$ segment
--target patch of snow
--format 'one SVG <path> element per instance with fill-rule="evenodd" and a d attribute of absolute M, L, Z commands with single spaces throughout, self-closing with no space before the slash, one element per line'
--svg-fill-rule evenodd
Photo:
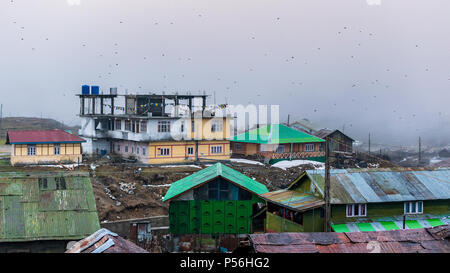
<path fill-rule="evenodd" d="M 29 167 L 48 167 L 63 168 L 61 165 L 32 165 Z M 69 168 L 73 168 L 83 165 L 81 164 L 63 164 L 65 167 Z"/>
<path fill-rule="evenodd" d="M 263 163 L 256 161 L 244 159 L 232 158 L 229 160 L 233 162 L 244 163 L 249 164 L 260 165 L 264 165 Z"/>
<path fill-rule="evenodd" d="M 444 161 L 442 160 L 441 159 L 437 157 L 432 157 L 434 158 L 430 159 L 430 164 L 434 164 Z"/>
<path fill-rule="evenodd" d="M 276 167 L 285 170 L 288 168 L 301 166 L 302 165 L 312 165 L 316 168 L 314 169 L 323 169 L 325 168 L 325 164 L 320 162 L 308 160 L 293 160 L 291 161 L 287 160 L 283 160 L 285 161 L 280 161 L 272 165 L 272 167 Z"/>
<path fill-rule="evenodd" d="M 199 166 L 195 165 L 165 165 L 161 166 L 158 166 L 164 168 L 180 167 L 189 167 L 203 169 Z"/>
<path fill-rule="evenodd" d="M 144 185 L 142 186 L 146 188 L 159 187 L 169 187 L 172 185 L 170 184 L 163 184 L 159 185 Z"/>

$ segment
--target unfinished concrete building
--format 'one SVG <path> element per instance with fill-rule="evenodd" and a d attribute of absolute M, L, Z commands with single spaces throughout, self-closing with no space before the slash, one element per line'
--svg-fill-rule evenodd
<path fill-rule="evenodd" d="M 83 90 L 82 94 L 78 95 L 80 99 L 80 108 L 81 128 L 79 133 L 86 141 L 83 145 L 83 151 L 88 154 L 99 154 L 116 153 L 126 157 L 133 157 L 142 163 L 151 164 L 159 164 L 183 162 L 198 160 L 226 160 L 230 158 L 230 121 L 231 117 L 207 108 L 206 101 L 208 95 L 169 95 L 161 94 L 117 95 L 117 89 L 111 88 L 109 94 L 99 94 L 99 92 L 87 92 Z M 122 104 L 118 103 L 118 99 L 122 99 Z"/>

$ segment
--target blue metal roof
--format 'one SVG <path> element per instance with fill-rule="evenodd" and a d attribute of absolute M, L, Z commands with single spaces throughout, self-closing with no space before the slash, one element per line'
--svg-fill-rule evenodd
<path fill-rule="evenodd" d="M 331 170 L 330 173 L 330 186 L 331 203 L 336 204 L 367 203 L 408 201 L 421 200 L 429 200 L 450 199 L 450 169 L 428 170 L 402 170 L 380 169 L 374 170 L 362 169 L 352 169 L 350 170 Z M 325 170 L 306 170 L 308 176 L 323 195 Z"/>

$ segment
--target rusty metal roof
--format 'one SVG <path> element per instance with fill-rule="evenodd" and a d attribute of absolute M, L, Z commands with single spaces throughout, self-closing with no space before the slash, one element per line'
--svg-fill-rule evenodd
<path fill-rule="evenodd" d="M 149 253 L 143 249 L 131 242 L 104 228 L 97 231 L 91 235 L 75 243 L 71 248 L 66 251 L 66 253 Z"/>
<path fill-rule="evenodd" d="M 364 169 L 336 169 L 329 172 L 331 176 L 330 181 L 331 185 L 330 189 L 331 201 L 332 204 L 371 203 L 423 200 L 429 200 L 450 199 L 450 169 L 426 170 L 407 170 L 377 169 L 370 170 Z M 306 173 L 323 197 L 324 179 L 325 174 L 324 170 L 307 170 Z"/>
<path fill-rule="evenodd" d="M 441 253 L 450 253 L 450 225 L 430 228 L 371 232 L 337 233 L 318 232 L 308 233 L 278 233 L 252 234 L 248 235 L 253 248 L 255 252 L 264 253 L 371 253 L 424 253 L 428 252 Z"/>
<path fill-rule="evenodd" d="M 270 202 L 277 204 L 281 206 L 292 208 L 293 210 L 300 211 L 304 211 L 313 208 L 321 207 L 325 203 L 322 199 L 315 196 L 314 195 L 291 190 L 280 190 L 276 191 L 270 192 L 260 195 L 260 197 Z"/>
<path fill-rule="evenodd" d="M 0 172 L 0 242 L 30 241 L 39 240 L 78 240 L 92 233 L 100 228 L 94 196 L 89 174 L 84 172 L 50 172 L 44 173 L 34 172 L 30 173 L 20 172 Z"/>

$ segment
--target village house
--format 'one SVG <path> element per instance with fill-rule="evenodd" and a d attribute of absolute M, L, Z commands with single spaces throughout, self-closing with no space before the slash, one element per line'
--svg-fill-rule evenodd
<path fill-rule="evenodd" d="M 320 138 L 326 140 L 326 138 L 329 138 L 330 142 L 330 150 L 334 152 L 338 152 L 351 153 L 353 152 L 353 144 L 354 140 L 339 130 L 332 130 L 324 128 L 314 133 L 315 136 Z"/>
<path fill-rule="evenodd" d="M 41 164 L 72 163 L 82 163 L 82 150 L 81 143 L 86 142 L 81 138 L 68 132 L 58 129 L 52 130 L 37 130 L 15 131 L 7 131 L 6 144 L 11 144 L 11 165 L 14 166 L 18 165 Z"/>
<path fill-rule="evenodd" d="M 14 172 L 0 172 L 0 253 L 24 252 L 35 253 L 63 253 L 66 249 L 68 243 L 82 239 L 98 230 L 100 226 L 92 185 L 88 173 L 80 172 L 61 173 L 43 172 L 36 173 Z"/>
<path fill-rule="evenodd" d="M 260 127 L 235 136 L 231 140 L 233 154 L 245 156 L 250 156 L 255 158 L 264 160 L 271 164 L 284 160 L 301 159 L 313 160 L 323 162 L 325 161 L 325 153 L 321 144 L 324 140 L 281 124 L 273 124 Z"/>
<path fill-rule="evenodd" d="M 100 94 L 96 91 L 92 93 L 87 85 L 79 96 L 81 106 L 79 115 L 82 121 L 79 133 L 86 141 L 83 145 L 83 150 L 88 154 L 100 154 L 115 153 L 127 157 L 133 157 L 141 163 L 152 164 L 161 164 L 187 162 L 207 160 L 228 160 L 230 156 L 230 116 L 206 110 L 206 101 L 207 95 L 159 95 L 155 94 L 141 95 L 118 95 L 117 90 L 112 88 L 109 94 Z M 115 100 L 119 97 L 125 100 L 124 106 L 119 106 Z"/>
<path fill-rule="evenodd" d="M 450 224 L 449 212 L 450 198 L 449 169 L 429 170 L 360 169 L 334 169 L 330 171 L 331 219 L 331 227 L 334 232 L 373 231 L 422 228 Z M 286 189 L 263 194 L 259 196 L 267 201 L 266 231 L 271 232 L 317 232 L 324 231 L 324 193 L 325 174 L 324 170 L 307 170 Z"/>
<path fill-rule="evenodd" d="M 257 231 L 264 231 L 264 214 L 258 215 L 265 203 L 258 195 L 268 192 L 266 186 L 246 176 L 235 170 L 220 163 L 215 164 L 199 171 L 176 182 L 172 183 L 163 200 L 165 202 L 170 202 L 169 209 L 170 233 L 175 234 L 245 234 Z"/>

